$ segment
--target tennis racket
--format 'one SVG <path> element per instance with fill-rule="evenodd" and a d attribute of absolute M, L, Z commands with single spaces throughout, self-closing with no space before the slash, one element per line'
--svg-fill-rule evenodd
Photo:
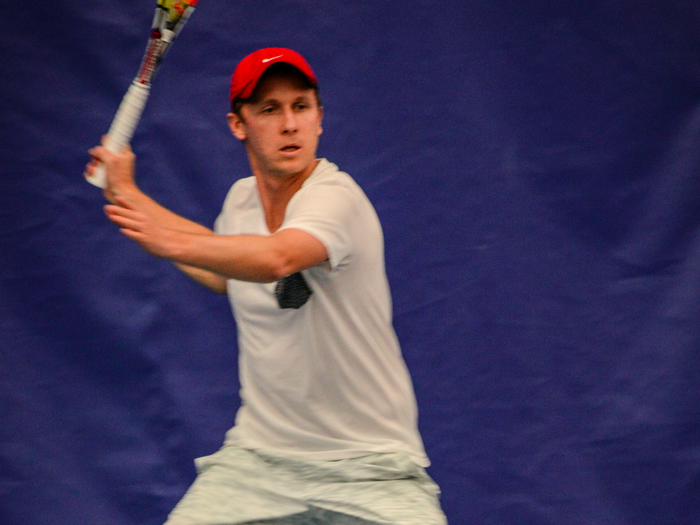
<path fill-rule="evenodd" d="M 194 10 L 198 0 L 158 0 L 147 47 L 138 73 L 132 82 L 120 105 L 108 131 L 105 146 L 109 150 L 115 153 L 119 153 L 125 145 L 130 142 L 140 118 L 149 95 L 151 83 L 159 66 L 179 33 Z M 88 182 L 103 189 L 106 185 L 106 178 L 105 167 L 101 164 L 95 168 L 92 176 L 86 176 Z"/>

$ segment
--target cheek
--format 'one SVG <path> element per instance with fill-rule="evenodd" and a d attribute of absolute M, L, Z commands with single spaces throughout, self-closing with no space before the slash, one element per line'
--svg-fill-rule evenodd
<path fill-rule="evenodd" d="M 249 130 L 248 134 L 248 138 L 251 143 L 258 145 L 258 147 L 264 147 L 270 143 L 272 136 L 269 130 L 264 126 L 257 126 Z"/>

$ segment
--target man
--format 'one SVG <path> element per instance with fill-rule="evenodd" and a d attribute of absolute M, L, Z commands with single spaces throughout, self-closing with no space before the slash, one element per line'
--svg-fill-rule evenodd
<path fill-rule="evenodd" d="M 247 56 L 237 67 L 231 79 L 231 112 L 227 117 L 232 134 L 244 144 L 253 176 L 237 181 L 229 191 L 213 231 L 166 210 L 139 190 L 133 178 L 134 155 L 128 150 L 117 156 L 100 146 L 91 150 L 90 174 L 98 161 L 107 164 L 106 214 L 123 232 L 151 254 L 171 260 L 190 277 L 218 293 L 228 293 L 238 328 L 242 403 L 233 428 L 227 433 L 224 447 L 214 455 L 197 460 L 198 478 L 170 516 L 167 525 L 262 523 L 296 523 L 429 525 L 446 523 L 438 502 L 439 490 L 423 469 L 429 464 L 416 426 L 417 412 L 412 387 L 391 322 L 391 303 L 384 265 L 382 230 L 374 209 L 356 182 L 327 160 L 315 158 L 323 115 L 315 74 L 299 54 L 285 48 L 267 48 Z"/>

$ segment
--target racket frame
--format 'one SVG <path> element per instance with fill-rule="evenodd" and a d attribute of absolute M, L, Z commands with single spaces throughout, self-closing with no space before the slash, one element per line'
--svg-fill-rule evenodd
<path fill-rule="evenodd" d="M 164 58 L 175 39 L 182 29 L 194 10 L 198 0 L 159 0 L 155 11 L 148 43 L 138 72 L 123 98 L 108 131 L 104 146 L 113 153 L 120 153 L 131 140 L 142 114 L 149 96 L 151 84 Z M 106 173 L 104 164 L 99 164 L 93 171 L 92 176 L 86 175 L 86 181 L 102 189 L 106 189 Z"/>

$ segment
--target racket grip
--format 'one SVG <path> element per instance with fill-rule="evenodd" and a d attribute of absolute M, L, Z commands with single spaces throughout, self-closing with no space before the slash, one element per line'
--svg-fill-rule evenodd
<path fill-rule="evenodd" d="M 150 85 L 133 81 L 123 99 L 109 129 L 104 146 L 113 153 L 120 153 L 123 147 L 130 142 L 141 116 L 150 92 Z M 100 164 L 94 170 L 92 176 L 86 177 L 88 182 L 102 189 L 106 188 L 106 172 L 104 164 Z"/>

